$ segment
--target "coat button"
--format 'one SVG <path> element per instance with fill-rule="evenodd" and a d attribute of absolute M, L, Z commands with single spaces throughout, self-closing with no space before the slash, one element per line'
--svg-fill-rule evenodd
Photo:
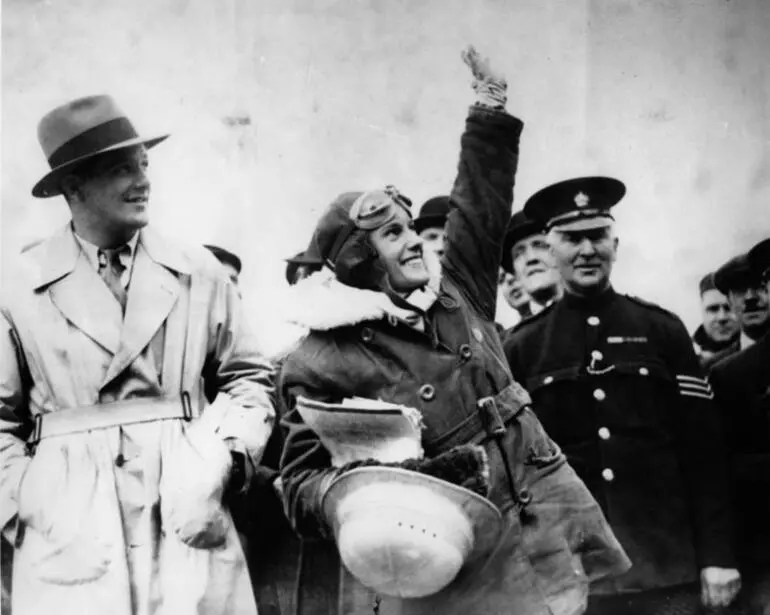
<path fill-rule="evenodd" d="M 523 488 L 518 495 L 518 500 L 522 505 L 526 505 L 530 503 L 532 499 L 532 496 L 529 490 Z"/>
<path fill-rule="evenodd" d="M 614 480 L 614 473 L 612 469 L 607 468 L 602 471 L 602 477 L 605 481 L 610 482 Z"/>
<path fill-rule="evenodd" d="M 591 326 L 597 326 L 600 324 L 600 320 L 598 317 L 594 316 L 589 316 L 587 319 L 587 323 Z"/>
<path fill-rule="evenodd" d="M 603 440 L 608 440 L 610 437 L 610 433 L 609 429 L 605 427 L 601 427 L 598 431 L 598 433 L 599 437 Z"/>
<path fill-rule="evenodd" d="M 591 353 L 591 357 L 596 361 L 601 361 L 603 358 L 603 354 L 601 351 L 597 350 L 593 350 Z"/>
<path fill-rule="evenodd" d="M 420 387 L 419 392 L 420 397 L 425 401 L 432 401 L 435 397 L 435 388 L 429 384 L 425 384 Z"/>
<path fill-rule="evenodd" d="M 593 393 L 594 398 L 598 401 L 602 401 L 606 399 L 606 393 L 601 389 L 595 389 Z"/>
<path fill-rule="evenodd" d="M 447 295 L 441 295 L 438 300 L 440 304 L 443 307 L 447 309 L 453 309 L 457 307 L 457 303 L 451 296 Z"/>
<path fill-rule="evenodd" d="M 459 349 L 459 353 L 462 358 L 467 361 L 472 357 L 472 350 L 468 344 L 462 344 Z"/>
<path fill-rule="evenodd" d="M 546 376 L 543 380 L 543 384 L 546 385 L 551 384 L 554 380 L 555 379 L 551 376 Z"/>
<path fill-rule="evenodd" d="M 374 333 L 372 329 L 368 327 L 364 327 L 361 331 L 361 339 L 365 342 L 371 342 L 374 336 Z"/>
<path fill-rule="evenodd" d="M 648 368 L 644 367 L 641 367 L 639 370 L 639 374 L 645 376 L 649 375 L 649 371 Z"/>

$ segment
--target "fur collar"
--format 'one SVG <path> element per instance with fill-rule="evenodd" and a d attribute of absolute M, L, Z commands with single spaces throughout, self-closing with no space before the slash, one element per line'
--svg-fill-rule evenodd
<path fill-rule="evenodd" d="M 389 316 L 408 322 L 418 313 L 398 306 L 383 292 L 359 289 L 340 283 L 329 269 L 325 268 L 302 281 L 290 289 L 287 312 L 284 318 L 289 322 L 309 330 L 330 330 L 372 320 L 378 320 Z M 436 299 L 440 283 L 440 263 L 433 253 L 426 250 L 425 259 L 431 278 L 425 290 L 415 293 L 406 300 L 425 311 Z"/>

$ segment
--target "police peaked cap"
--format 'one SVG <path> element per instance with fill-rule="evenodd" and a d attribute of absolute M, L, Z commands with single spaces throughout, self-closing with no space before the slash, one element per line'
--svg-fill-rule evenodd
<path fill-rule="evenodd" d="M 524 213 L 530 218 L 540 223 L 546 231 L 555 228 L 566 231 L 573 230 L 580 230 L 605 226 L 613 218 L 609 210 L 625 196 L 626 188 L 622 182 L 614 178 L 594 176 L 577 178 L 559 182 L 543 188 L 528 199 L 523 208 Z"/>

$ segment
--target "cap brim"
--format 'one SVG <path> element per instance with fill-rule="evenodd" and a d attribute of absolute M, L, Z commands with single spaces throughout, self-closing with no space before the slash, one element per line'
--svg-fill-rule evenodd
<path fill-rule="evenodd" d="M 588 230 L 611 227 L 612 223 L 611 217 L 601 216 L 596 217 L 586 218 L 582 218 L 555 224 L 550 226 L 550 230 L 554 230 L 562 232 L 567 232 Z"/>
<path fill-rule="evenodd" d="M 501 512 L 491 501 L 469 490 L 440 479 L 414 471 L 398 468 L 379 466 L 370 466 L 349 471 L 334 480 L 323 496 L 322 505 L 326 518 L 334 520 L 336 508 L 342 499 L 362 486 L 366 486 L 378 481 L 387 482 L 398 482 L 407 485 L 420 485 L 439 493 L 459 506 L 471 521 L 474 533 L 474 546 L 466 560 L 466 564 L 491 551 L 495 548 L 503 526 Z"/>
<path fill-rule="evenodd" d="M 101 149 L 97 151 L 74 159 L 53 169 L 39 181 L 35 185 L 32 190 L 32 196 L 39 198 L 48 198 L 62 194 L 59 184 L 62 177 L 71 170 L 76 165 L 86 160 L 102 154 L 137 145 L 144 145 L 148 150 L 168 138 L 170 134 L 165 134 L 152 137 L 138 137 L 128 140 L 120 142 L 109 147 Z"/>

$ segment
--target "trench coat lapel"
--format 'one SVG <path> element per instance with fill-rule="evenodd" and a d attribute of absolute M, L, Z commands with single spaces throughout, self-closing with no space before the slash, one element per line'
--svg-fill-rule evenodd
<path fill-rule="evenodd" d="M 147 345 L 165 322 L 178 298 L 180 291 L 180 282 L 176 274 L 167 267 L 178 265 L 175 258 L 164 258 L 168 251 L 160 247 L 150 231 L 144 230 L 139 239 L 130 284 L 128 289 L 126 309 L 119 349 L 108 369 L 103 385 L 107 384 L 131 364 Z"/>
<path fill-rule="evenodd" d="M 69 225 L 67 227 L 36 248 L 31 257 L 38 262 L 38 278 L 35 284 L 37 289 L 47 286 L 51 301 L 66 319 L 110 353 L 115 354 L 119 346 L 122 318 L 120 306 L 103 281 L 83 253 Z"/>

